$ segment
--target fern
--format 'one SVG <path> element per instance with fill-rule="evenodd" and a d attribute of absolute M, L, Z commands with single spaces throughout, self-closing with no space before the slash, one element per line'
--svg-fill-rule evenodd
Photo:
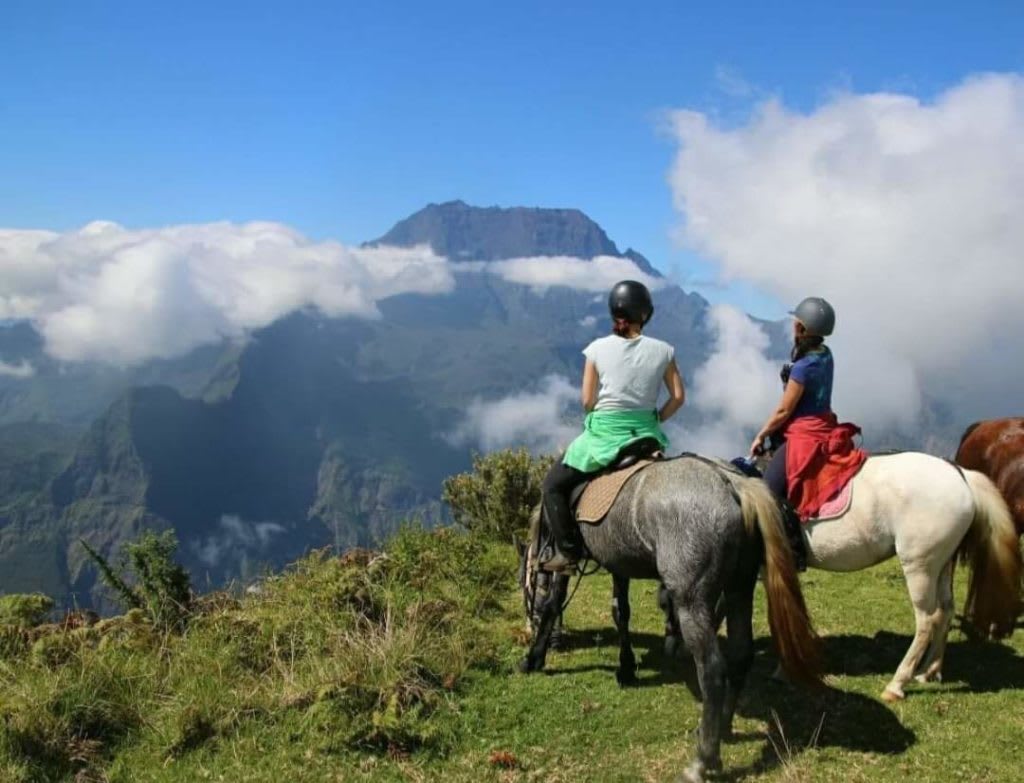
<path fill-rule="evenodd" d="M 84 539 L 80 539 L 81 544 L 96 565 L 100 573 L 103 583 L 118 594 L 126 608 L 143 608 L 144 604 L 142 599 L 116 572 L 106 559 L 93 549 Z"/>
<path fill-rule="evenodd" d="M 138 540 L 125 545 L 122 560 L 125 565 L 118 571 L 82 539 L 82 545 L 98 567 L 103 582 L 119 596 L 124 607 L 143 609 L 155 626 L 167 630 L 180 630 L 186 622 L 191 609 L 192 593 L 189 574 L 172 558 L 178 542 L 171 530 L 159 535 L 147 530 Z M 124 571 L 130 571 L 135 587 L 130 586 Z"/>

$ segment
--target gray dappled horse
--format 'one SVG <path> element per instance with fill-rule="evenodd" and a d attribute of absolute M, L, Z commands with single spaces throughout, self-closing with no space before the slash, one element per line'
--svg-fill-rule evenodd
<path fill-rule="evenodd" d="M 683 773 L 688 781 L 703 781 L 704 772 L 721 768 L 720 741 L 730 733 L 737 702 L 753 659 L 753 595 L 760 567 L 764 564 L 770 628 L 786 673 L 797 682 L 820 684 L 819 644 L 808 617 L 777 503 L 767 486 L 725 466 L 694 455 L 656 462 L 629 479 L 600 525 L 581 525 L 581 533 L 593 559 L 613 574 L 617 600 L 616 623 L 620 631 L 619 683 L 627 684 L 634 679 L 635 662 L 629 640 L 628 579 L 661 579 L 672 602 L 682 637 L 695 661 L 703 702 L 697 757 Z M 542 670 L 554 627 L 566 597 L 568 576 L 553 577 L 543 598 L 533 642 L 520 667 L 524 673 Z M 540 541 L 546 539 L 544 516 L 537 510 L 525 567 L 520 570 L 528 609 L 533 602 L 533 579 Z M 716 604 L 726 619 L 728 637 L 723 652 L 717 638 Z"/>

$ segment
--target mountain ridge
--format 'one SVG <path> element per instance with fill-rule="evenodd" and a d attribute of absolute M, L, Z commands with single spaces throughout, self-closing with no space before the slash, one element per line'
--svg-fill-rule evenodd
<path fill-rule="evenodd" d="M 0 590 L 44 589 L 65 604 L 109 608 L 78 542 L 82 537 L 108 558 L 143 528 L 174 529 L 180 539 L 179 555 L 201 584 L 216 585 L 283 565 L 309 549 L 330 544 L 342 549 L 376 544 L 412 516 L 432 525 L 445 520 L 439 497 L 443 478 L 469 468 L 472 444 L 452 440 L 470 405 L 522 390 L 552 374 L 577 379 L 582 368 L 581 347 L 605 331 L 604 297 L 558 285 L 540 290 L 454 264 L 455 289 L 444 295 L 401 294 L 379 301 L 380 319 L 328 318 L 316 312 L 297 311 L 252 334 L 243 344 L 205 347 L 204 353 L 123 374 L 129 385 L 86 428 L 62 468 L 30 498 L 22 497 L 0 522 Z M 635 250 L 621 253 L 599 225 L 578 210 L 476 208 L 459 201 L 429 206 L 403 220 L 377 241 L 399 246 L 425 244 L 467 260 L 486 261 L 509 257 L 613 255 L 656 270 Z M 659 309 L 653 332 L 674 344 L 682 367 L 696 368 L 708 355 L 707 301 L 668 283 L 658 291 Z"/>

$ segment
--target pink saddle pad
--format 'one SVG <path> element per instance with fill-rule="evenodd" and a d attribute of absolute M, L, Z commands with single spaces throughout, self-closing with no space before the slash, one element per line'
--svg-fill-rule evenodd
<path fill-rule="evenodd" d="M 823 504 L 816 515 L 805 521 L 810 522 L 823 519 L 828 519 L 840 516 L 847 512 L 852 502 L 852 480 L 847 482 L 839 492 Z"/>

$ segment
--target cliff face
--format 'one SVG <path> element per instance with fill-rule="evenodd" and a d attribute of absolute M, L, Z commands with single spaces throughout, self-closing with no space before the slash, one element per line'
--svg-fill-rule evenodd
<path fill-rule="evenodd" d="M 576 379 L 581 369 L 580 348 L 604 330 L 607 317 L 603 297 L 562 287 L 537 290 L 455 265 L 456 289 L 443 296 L 399 295 L 380 302 L 380 320 L 332 319 L 297 311 L 253 335 L 244 346 L 221 346 L 180 361 L 131 371 L 130 378 L 156 381 L 148 385 L 129 384 L 38 479 L 21 484 L 22 493 L 0 522 L 0 590 L 42 589 L 79 606 L 98 602 L 100 594 L 78 541 L 85 538 L 107 556 L 144 527 L 174 528 L 182 558 L 200 585 L 213 585 L 287 563 L 312 547 L 372 545 L 412 516 L 432 525 L 444 519 L 439 500 L 442 479 L 470 465 L 470 449 L 450 439 L 472 401 L 510 395 L 553 373 Z M 427 244 L 453 260 L 489 261 L 527 256 L 620 256 L 657 275 L 635 251 L 620 252 L 599 226 L 577 210 L 475 208 L 453 202 L 430 206 L 399 223 L 375 243 L 395 245 Z M 706 301 L 672 285 L 659 290 L 656 334 L 675 343 L 682 367 L 693 367 L 707 355 Z"/>

